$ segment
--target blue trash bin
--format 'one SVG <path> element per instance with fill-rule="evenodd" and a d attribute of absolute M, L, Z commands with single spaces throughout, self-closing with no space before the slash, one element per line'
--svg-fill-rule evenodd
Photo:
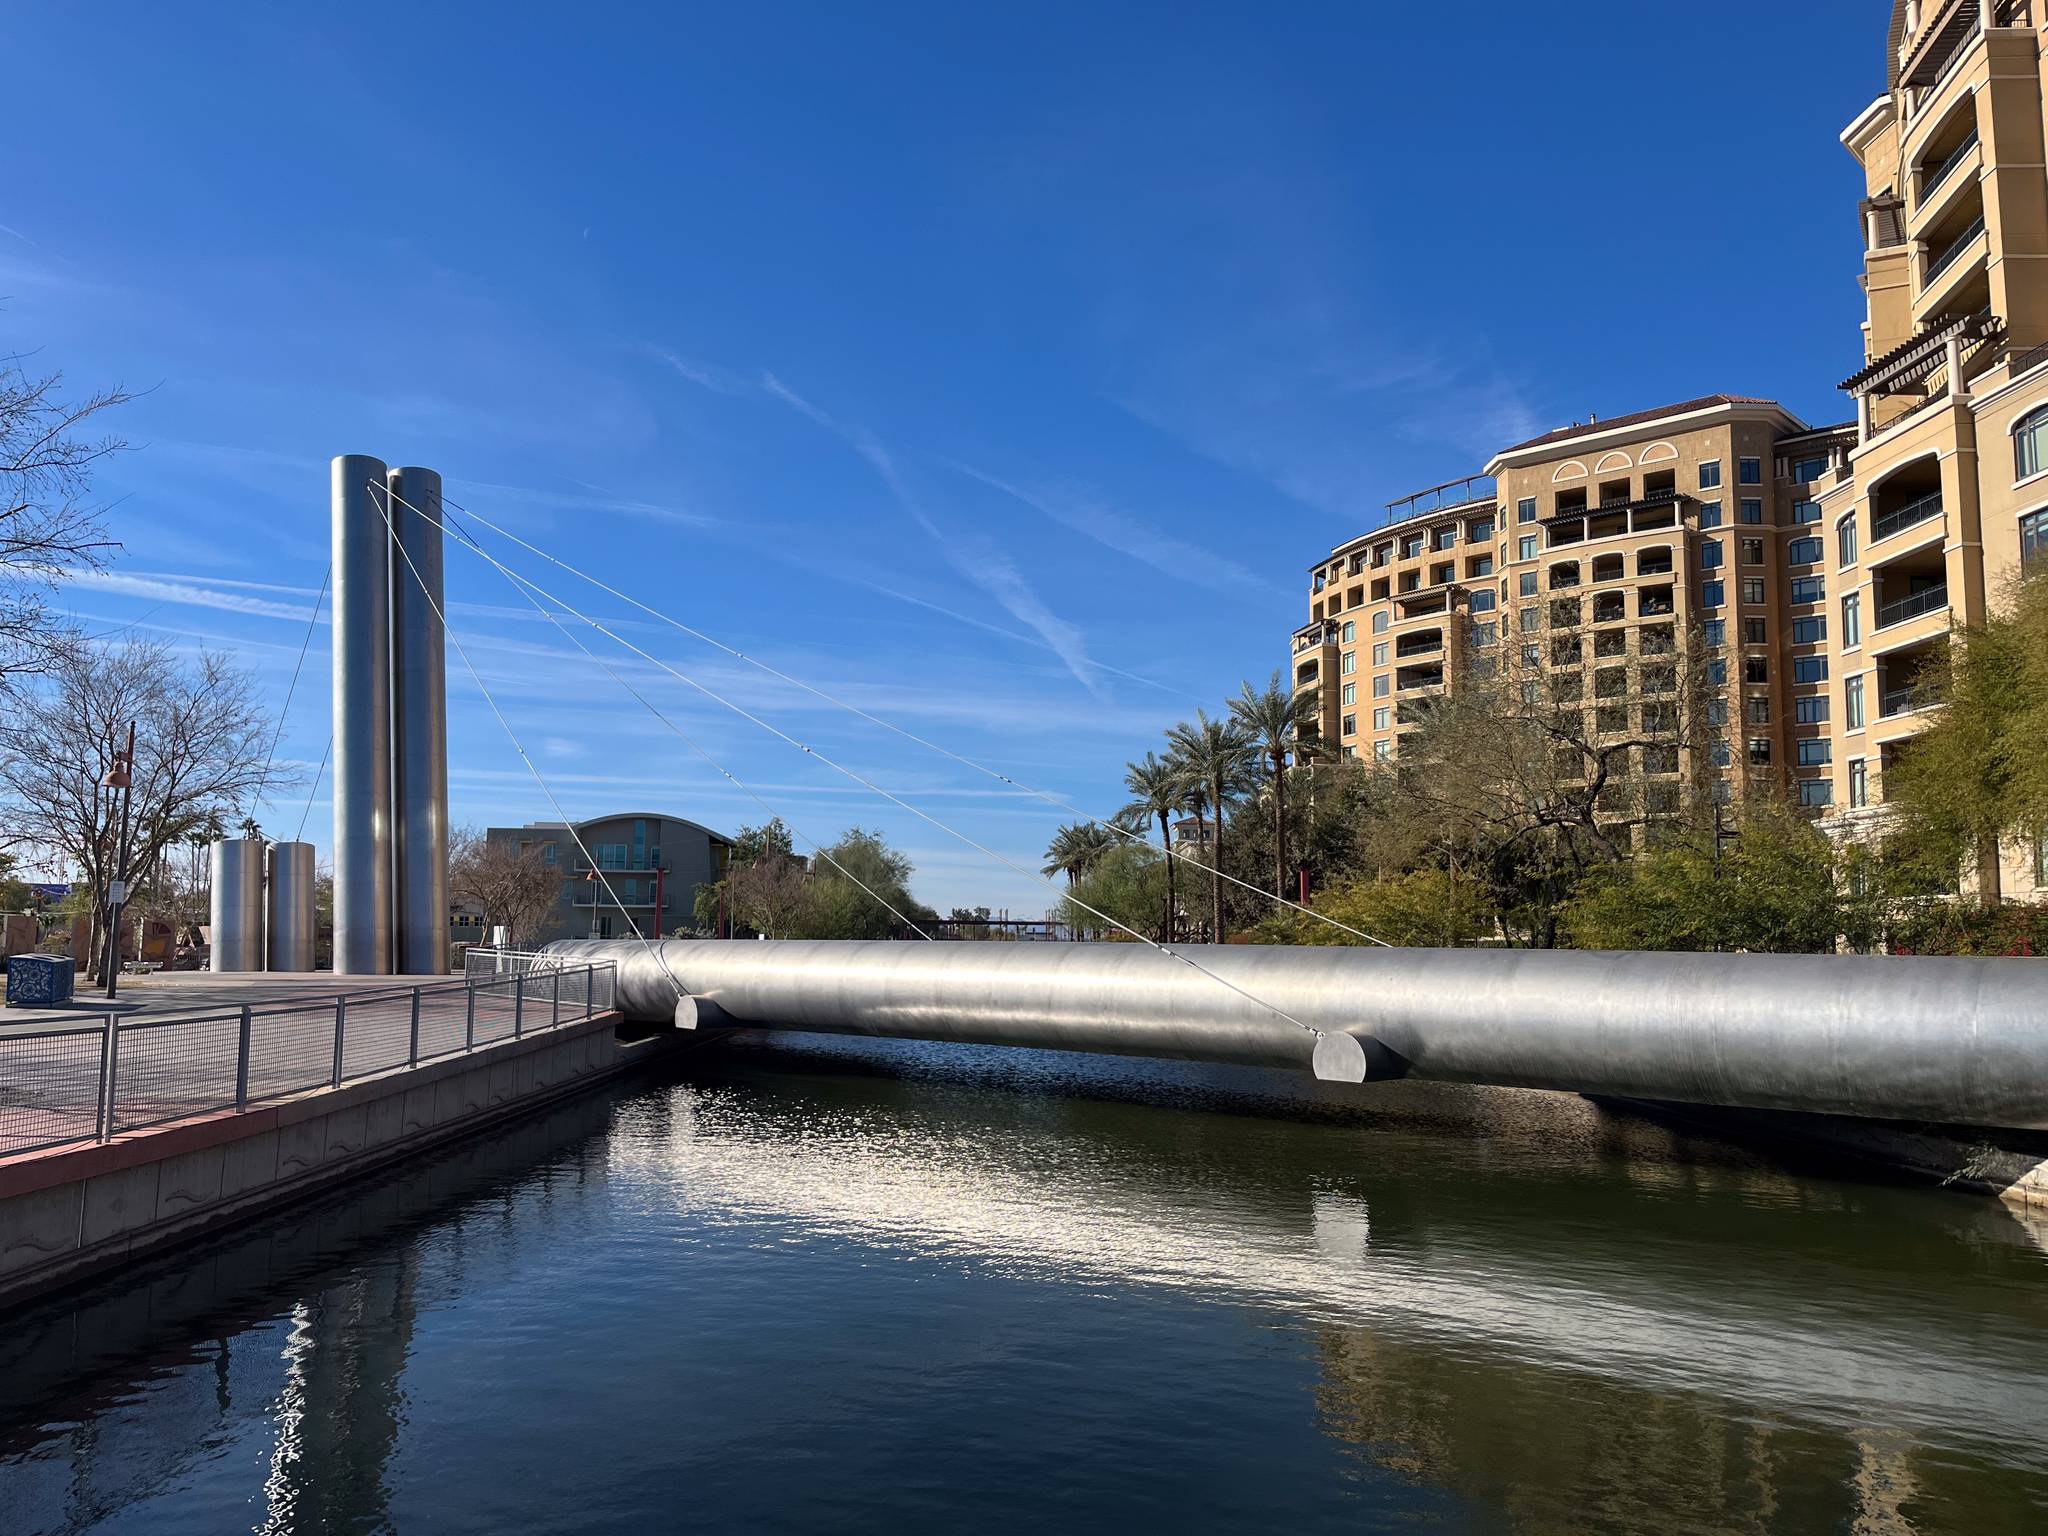
<path fill-rule="evenodd" d="M 9 1006 L 56 1006 L 70 1003 L 73 999 L 75 968 L 71 957 L 33 954 L 8 957 L 6 964 L 6 1000 Z"/>

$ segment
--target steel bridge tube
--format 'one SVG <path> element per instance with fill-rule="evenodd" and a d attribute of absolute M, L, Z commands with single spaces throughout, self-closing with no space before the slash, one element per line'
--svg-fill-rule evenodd
<path fill-rule="evenodd" d="M 1271 1009 L 1143 946 L 1120 944 L 567 940 L 547 947 L 560 963 L 615 962 L 618 1004 L 627 1017 L 650 1022 L 677 1018 L 678 986 L 694 1001 L 682 1014 L 742 1026 L 1140 1055 L 1310 1070 L 1315 1038 L 1271 1008 L 1318 1030 L 1351 1034 L 1365 1050 L 1369 1079 L 1402 1077 L 1716 1105 L 2032 1130 L 2048 1129 L 2048 993 L 2036 964 L 1998 959 L 1216 946 L 1176 950 Z"/>
<path fill-rule="evenodd" d="M 334 914 L 333 970 L 338 974 L 383 975 L 392 970 L 393 852 L 390 713 L 390 542 L 386 464 L 366 455 L 343 455 L 331 463 L 332 527 Z"/>
<path fill-rule="evenodd" d="M 442 504 L 442 477 L 433 470 L 409 466 L 389 471 L 390 508 L 395 536 L 391 549 L 390 608 L 392 785 L 392 969 L 401 974 L 441 976 L 448 972 L 448 817 Z"/>

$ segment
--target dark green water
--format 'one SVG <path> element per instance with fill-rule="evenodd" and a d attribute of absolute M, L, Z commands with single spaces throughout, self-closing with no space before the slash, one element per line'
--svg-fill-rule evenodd
<path fill-rule="evenodd" d="M 1279 1075 L 975 1049 L 815 1041 L 734 1044 L 182 1256 L 178 1263 L 0 1323 L 0 1532 L 1124 1531 L 1129 1530 L 1986 1533 L 2048 1530 L 2048 1239 L 1990 1201 L 1800 1170 L 1563 1098 L 1444 1089 L 1323 1090 Z"/>

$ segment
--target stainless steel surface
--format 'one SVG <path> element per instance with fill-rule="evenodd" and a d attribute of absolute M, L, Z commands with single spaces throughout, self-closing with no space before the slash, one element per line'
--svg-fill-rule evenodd
<path fill-rule="evenodd" d="M 316 866 L 314 844 L 302 842 L 271 843 L 267 854 L 266 953 L 269 972 L 309 972 L 315 968 L 316 915 L 315 894 Z"/>
<path fill-rule="evenodd" d="M 2048 1130 L 2048 996 L 2038 964 L 2028 960 L 1272 947 L 1185 946 L 1182 951 L 1213 973 L 1312 1027 L 1358 1037 L 1373 1079 L 1400 1076 L 1701 1103 Z M 662 940 L 661 960 L 690 993 L 734 1023 L 836 1033 L 975 1042 L 1310 1069 L 1314 1040 L 1307 1032 L 1146 947 L 1118 944 L 940 944 Z M 634 1020 L 674 1021 L 676 990 L 650 948 L 636 941 L 570 940 L 547 947 L 565 962 L 603 958 L 617 962 L 620 1008 Z"/>
<path fill-rule="evenodd" d="M 368 455 L 344 455 L 332 460 L 334 906 L 334 970 L 340 974 L 388 975 L 392 961 L 392 815 L 390 757 L 390 538 L 385 516 L 387 466 Z"/>
<path fill-rule="evenodd" d="M 434 470 L 406 466 L 390 471 L 391 511 L 396 539 L 391 565 L 391 643 L 394 840 L 394 969 L 403 974 L 444 975 L 448 970 L 447 769 L 444 626 L 437 612 L 444 600 L 441 478 Z"/>
<path fill-rule="evenodd" d="M 264 869 L 266 844 L 260 839 L 220 839 L 211 847 L 211 920 L 210 969 L 216 972 L 261 972 L 265 967 Z"/>

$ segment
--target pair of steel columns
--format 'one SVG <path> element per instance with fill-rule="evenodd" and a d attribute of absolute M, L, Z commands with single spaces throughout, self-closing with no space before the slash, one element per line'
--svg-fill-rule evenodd
<path fill-rule="evenodd" d="M 332 460 L 334 856 L 334 970 L 343 974 L 445 974 L 447 970 L 448 858 L 444 604 L 441 476 L 419 466 L 391 469 L 374 457 L 346 454 Z"/>

